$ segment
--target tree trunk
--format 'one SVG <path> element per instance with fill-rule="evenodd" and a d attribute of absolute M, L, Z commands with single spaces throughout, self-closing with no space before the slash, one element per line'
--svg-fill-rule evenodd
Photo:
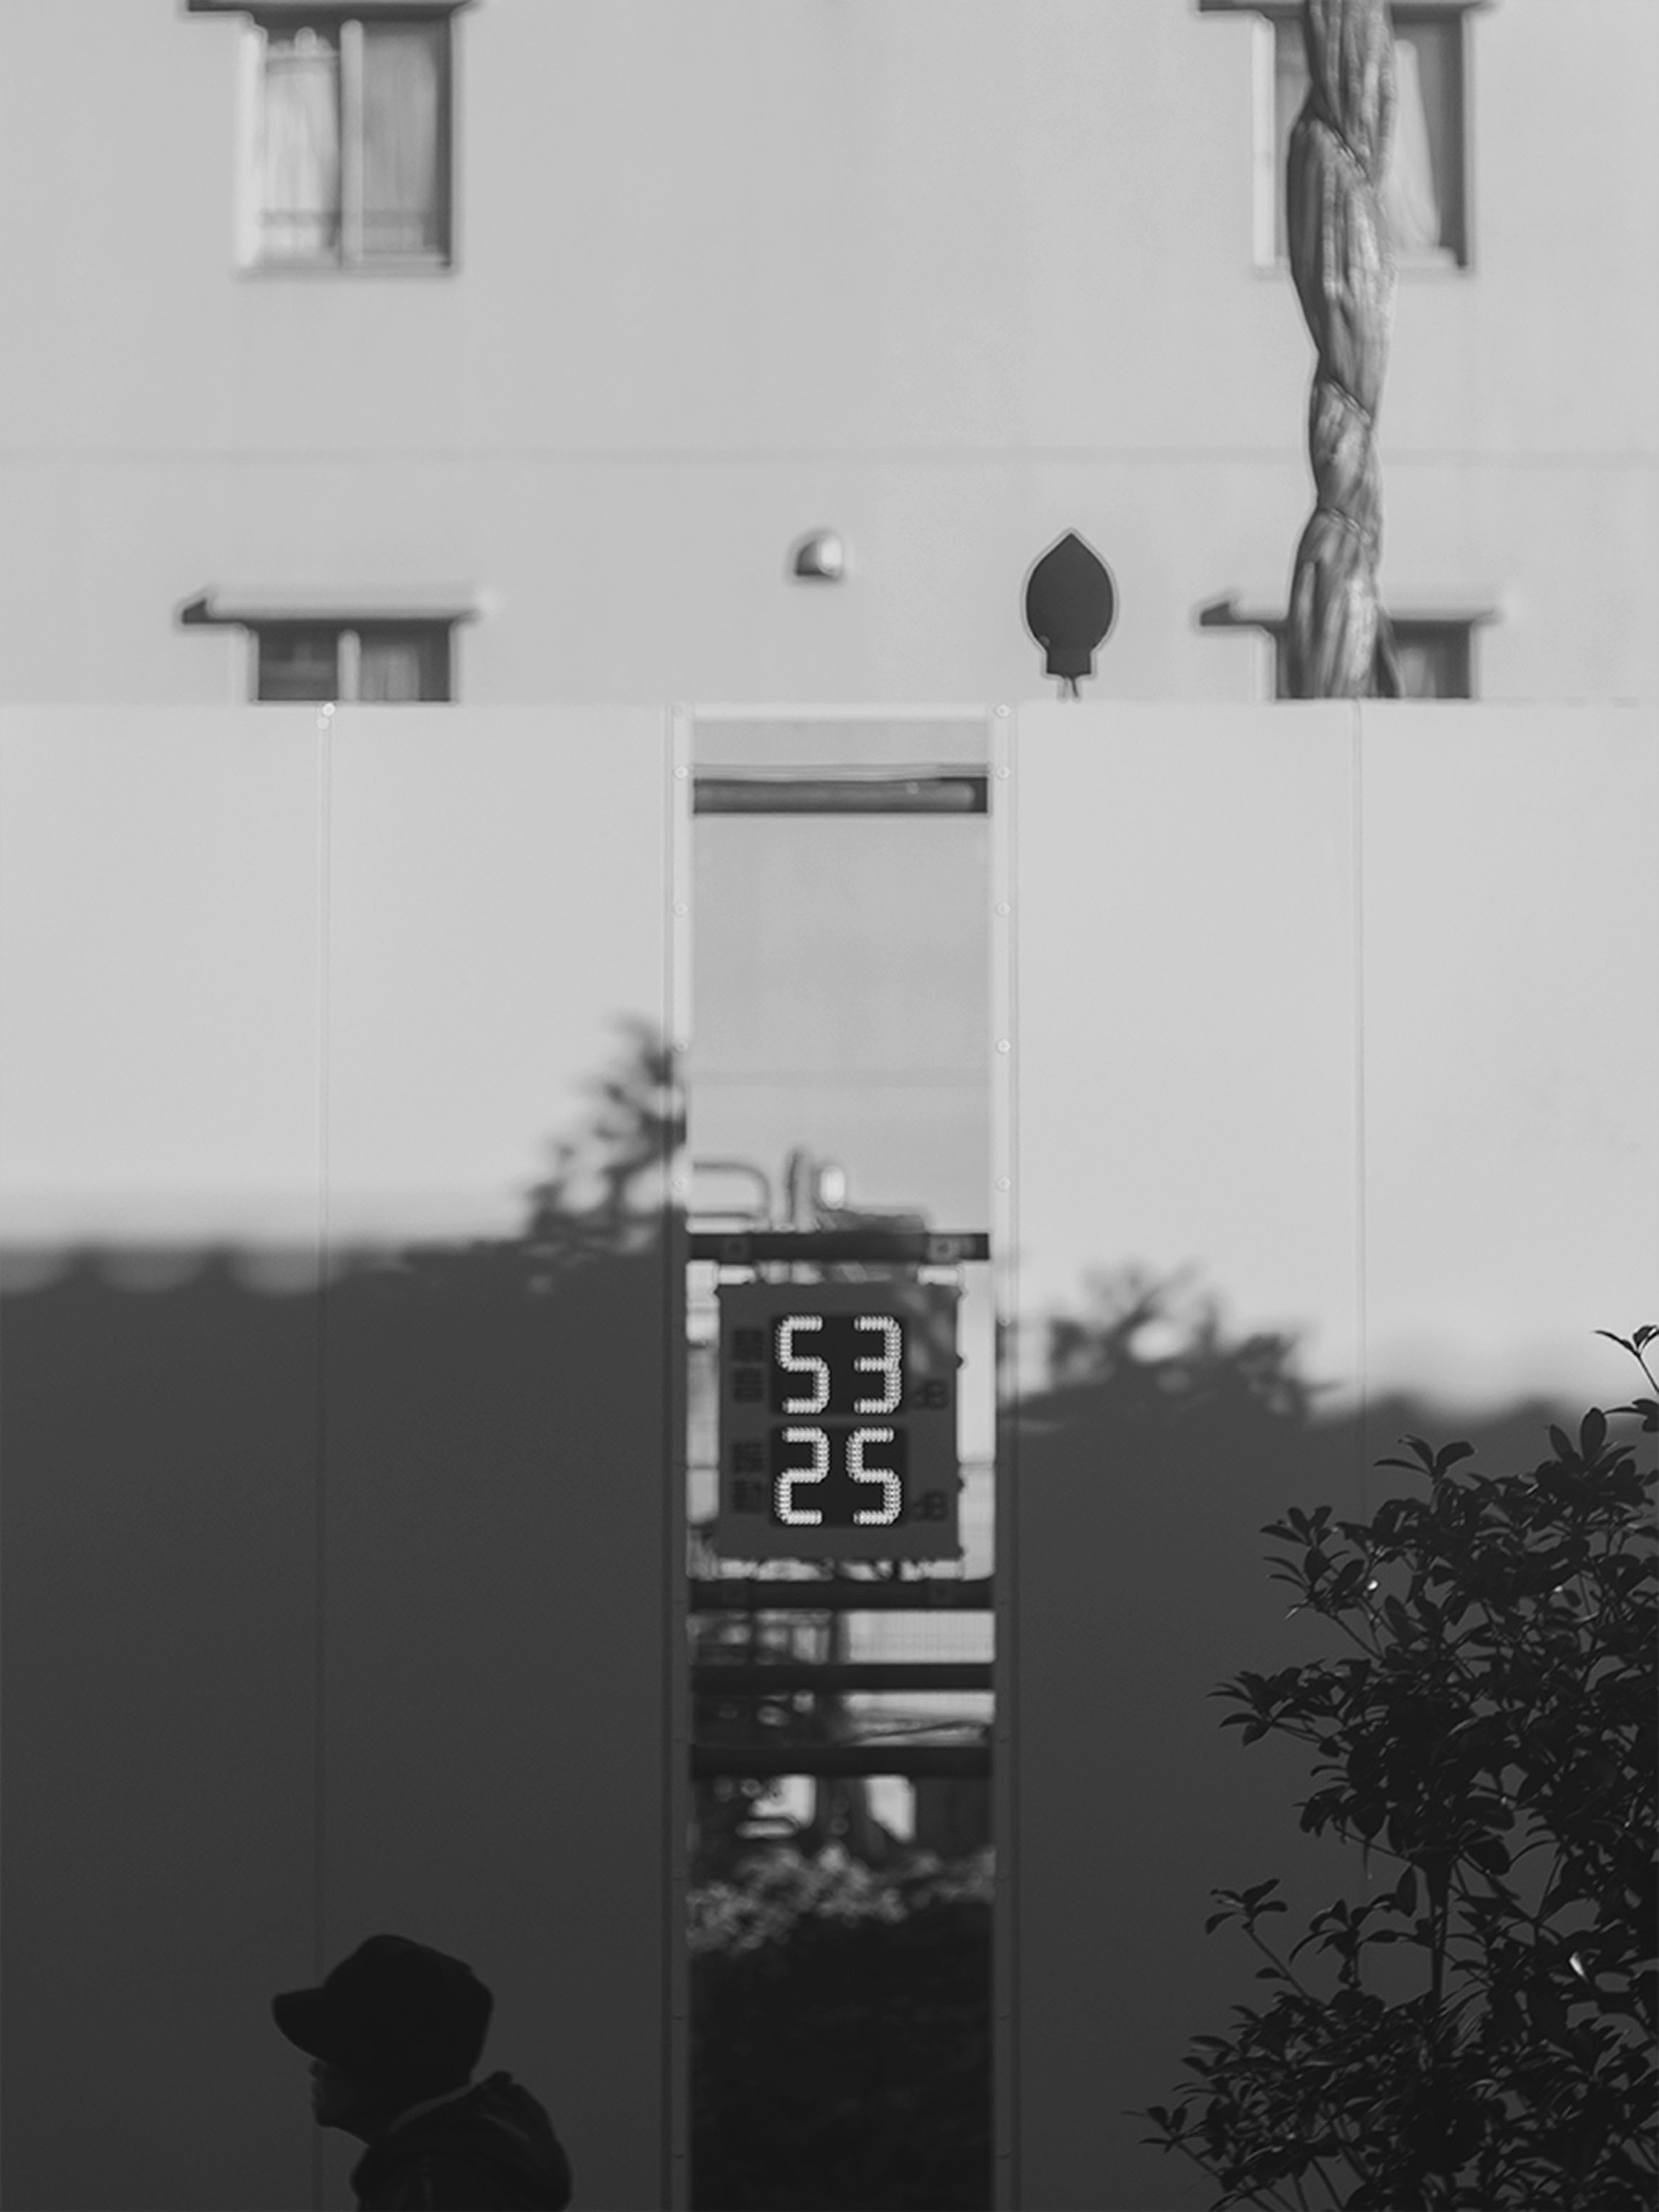
<path fill-rule="evenodd" d="M 1391 632 L 1380 607 L 1376 574 L 1381 540 L 1382 497 L 1375 429 L 1394 312 L 1395 264 L 1380 199 L 1395 108 L 1394 45 L 1388 0 L 1303 0 L 1303 28 L 1310 90 L 1291 134 L 1285 187 L 1291 271 L 1317 355 L 1310 402 L 1308 441 L 1316 502 L 1297 550 L 1286 630 L 1289 690 L 1295 698 L 1356 697 L 1399 690 Z"/>

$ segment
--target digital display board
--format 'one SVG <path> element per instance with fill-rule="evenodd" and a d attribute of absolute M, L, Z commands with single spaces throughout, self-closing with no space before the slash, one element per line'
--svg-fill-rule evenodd
<path fill-rule="evenodd" d="M 720 1287 L 720 1506 L 713 1540 L 719 1553 L 738 1558 L 959 1558 L 957 1433 L 957 1289 L 905 1280 L 890 1282 L 729 1285 Z"/>

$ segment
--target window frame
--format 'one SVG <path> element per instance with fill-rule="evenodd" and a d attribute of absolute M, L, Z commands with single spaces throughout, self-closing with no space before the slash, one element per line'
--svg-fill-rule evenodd
<path fill-rule="evenodd" d="M 1278 26 L 1298 19 L 1299 0 L 1195 0 L 1199 14 L 1245 15 L 1251 17 L 1252 196 L 1252 248 L 1255 264 L 1263 274 L 1281 275 L 1289 268 L 1279 239 L 1283 181 L 1279 165 L 1276 90 Z M 1433 24 L 1450 28 L 1457 158 L 1455 241 L 1449 250 L 1421 254 L 1396 252 L 1397 270 L 1409 278 L 1455 279 L 1470 275 L 1475 264 L 1470 18 L 1496 0 L 1396 0 L 1389 11 L 1395 25 Z"/>
<path fill-rule="evenodd" d="M 457 58 L 455 17 L 471 0 L 187 0 L 193 12 L 235 15 L 242 26 L 239 94 L 239 175 L 236 260 L 241 273 L 258 277 L 364 277 L 445 276 L 458 266 Z M 410 253 L 367 253 L 362 249 L 362 64 L 365 27 L 375 24 L 430 25 L 437 34 L 438 70 L 437 189 L 441 245 L 436 250 Z M 264 246 L 263 191 L 259 160 L 267 40 L 270 32 L 290 32 L 313 28 L 336 39 L 339 58 L 340 147 L 340 236 L 336 251 L 307 256 L 270 254 Z"/>
<path fill-rule="evenodd" d="M 1424 588 L 1404 596 L 1388 609 L 1397 641 L 1409 644 L 1433 640 L 1452 641 L 1457 658 L 1456 675 L 1464 690 L 1431 695 L 1449 702 L 1479 698 L 1480 668 L 1480 632 L 1505 617 L 1502 592 Z M 1264 702 L 1280 702 L 1289 697 L 1281 687 L 1287 614 L 1267 592 L 1233 591 L 1202 603 L 1195 611 L 1195 626 L 1200 630 L 1254 633 L 1255 694 Z"/>
<path fill-rule="evenodd" d="M 457 617 L 378 615 L 350 617 L 311 614 L 243 617 L 246 662 L 246 695 L 250 703 L 301 705 L 323 703 L 366 705 L 457 704 Z M 263 641 L 266 634 L 299 631 L 331 632 L 335 639 L 337 689 L 331 702 L 267 698 L 261 691 Z M 422 647 L 433 653 L 437 682 L 442 686 L 437 696 L 413 701 L 363 701 L 359 696 L 363 635 L 383 632 L 420 633 Z"/>
<path fill-rule="evenodd" d="M 1390 617 L 1397 647 L 1432 643 L 1449 647 L 1454 665 L 1454 678 L 1463 688 L 1427 694 L 1401 693 L 1401 701 L 1425 700 L 1454 702 L 1473 702 L 1476 696 L 1474 635 L 1477 624 L 1474 617 L 1431 617 L 1406 615 Z M 1285 702 L 1292 696 L 1285 687 L 1287 622 L 1281 620 L 1266 628 L 1270 648 L 1267 667 L 1269 698 L 1275 702 Z"/>

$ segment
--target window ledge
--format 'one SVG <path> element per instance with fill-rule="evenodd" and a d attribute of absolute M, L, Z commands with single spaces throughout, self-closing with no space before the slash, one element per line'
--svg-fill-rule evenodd
<path fill-rule="evenodd" d="M 1403 281 L 1438 283 L 1454 282 L 1469 277 L 1474 273 L 1471 262 L 1460 260 L 1449 252 L 1432 255 L 1398 255 L 1395 264 L 1397 276 Z"/>
<path fill-rule="evenodd" d="M 1396 257 L 1395 273 L 1400 281 L 1437 284 L 1472 279 L 1477 273 L 1471 261 L 1460 262 L 1449 255 Z M 1288 259 L 1279 258 L 1272 261 L 1255 260 L 1251 265 L 1257 278 L 1291 281 L 1291 274 Z"/>
<path fill-rule="evenodd" d="M 261 282 L 295 278 L 304 282 L 409 278 L 422 282 L 456 275 L 459 264 L 453 259 L 410 258 L 400 260 L 380 259 L 350 263 L 262 260 L 240 262 L 236 264 L 237 276 Z"/>

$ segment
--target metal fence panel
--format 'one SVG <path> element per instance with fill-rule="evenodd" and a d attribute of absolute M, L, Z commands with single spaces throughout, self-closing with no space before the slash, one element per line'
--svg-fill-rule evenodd
<path fill-rule="evenodd" d="M 662 2202 L 665 2170 L 670 1559 L 676 1570 L 669 1403 L 679 1329 L 662 1131 L 628 1174 L 617 1164 L 664 1103 L 650 1068 L 666 1034 L 670 765 L 661 711 L 296 710 L 52 712 L 8 717 L 12 1224 L 24 1287 L 9 1302 L 8 1612 L 9 2023 L 17 2039 L 7 2178 L 12 2201 L 46 2206 L 292 2206 L 313 2197 L 303 2061 L 277 2039 L 266 2005 L 379 1929 L 398 1929 L 471 1959 L 498 1997 L 489 2052 L 549 2101 L 588 2204 Z M 330 2137 L 320 2201 L 344 2204 L 353 2146 Z M 530 1196 L 554 1170 L 550 1139 L 570 1140 L 562 1200 Z"/>
<path fill-rule="evenodd" d="M 1168 2208 L 1204 2201 L 1204 2185 L 1146 2147 L 1127 2109 L 1170 2099 L 1191 2035 L 1218 2031 L 1252 1991 L 1249 1960 L 1200 1934 L 1211 1887 L 1282 1875 L 1293 1904 L 1364 1889 L 1358 1863 L 1297 1832 L 1307 1767 L 1270 1739 L 1243 1753 L 1206 1693 L 1228 1674 L 1304 1662 L 1325 1648 L 1267 1583 L 1261 1524 L 1291 1504 L 1369 1510 L 1394 1481 L 1370 1467 L 1407 1427 L 1523 1452 L 1549 1412 L 1626 1396 L 1632 1384 L 1591 1332 L 1643 1320 L 1659 1290 L 1659 1027 L 1641 966 L 1655 939 L 1651 850 L 1659 763 L 1653 714 L 1638 709 L 1318 704 L 1249 710 L 1127 705 L 1022 708 L 1003 834 L 1013 889 L 1013 1266 L 1023 1386 L 1008 1425 L 1000 1571 L 1012 1576 L 999 1694 L 1007 1707 L 1000 1832 L 1010 1845 L 1012 2203 L 1050 2207 Z"/>

